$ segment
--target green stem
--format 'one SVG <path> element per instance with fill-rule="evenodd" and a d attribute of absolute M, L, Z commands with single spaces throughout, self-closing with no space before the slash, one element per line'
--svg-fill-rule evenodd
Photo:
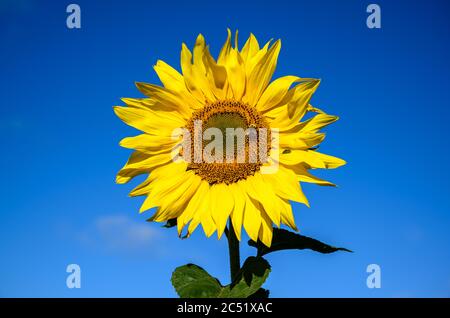
<path fill-rule="evenodd" d="M 240 252 L 239 241 L 237 238 L 231 221 L 230 221 L 227 235 L 228 241 L 229 252 L 230 264 L 230 274 L 231 282 L 233 282 L 238 273 L 240 269 Z"/>

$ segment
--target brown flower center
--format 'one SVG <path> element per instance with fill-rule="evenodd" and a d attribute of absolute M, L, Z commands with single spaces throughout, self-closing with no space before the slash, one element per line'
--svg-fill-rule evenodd
<path fill-rule="evenodd" d="M 259 170 L 262 164 L 266 162 L 270 149 L 271 133 L 268 125 L 260 113 L 253 107 L 239 101 L 225 100 L 208 104 L 202 109 L 194 112 L 186 126 L 192 139 L 190 143 L 191 148 L 188 169 L 192 170 L 204 180 L 211 184 L 220 183 L 230 184 L 249 177 Z M 213 142 L 216 147 L 211 147 Z M 209 158 L 212 154 L 213 160 Z"/>

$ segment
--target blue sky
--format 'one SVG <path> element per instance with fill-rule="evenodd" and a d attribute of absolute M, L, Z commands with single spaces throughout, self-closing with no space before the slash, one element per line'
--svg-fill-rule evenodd
<path fill-rule="evenodd" d="M 2 147 L 3 180 L 0 184 L 0 296 L 77 297 L 176 297 L 169 280 L 173 268 L 189 262 L 197 263 L 226 284 L 228 279 L 226 240 L 206 239 L 199 230 L 188 240 L 179 240 L 174 230 L 145 222 L 146 215 L 137 214 L 142 198 L 128 198 L 127 193 L 138 183 L 115 185 L 115 174 L 126 161 L 129 151 L 118 146 L 119 139 L 137 133 L 114 116 L 111 106 L 120 104 L 120 97 L 141 97 L 134 85 L 134 81 L 159 82 L 151 67 L 159 58 L 178 68 L 181 42 L 192 46 L 198 32 L 204 34 L 215 55 L 226 37 L 226 28 L 239 29 L 242 42 L 251 31 L 262 41 L 280 37 L 283 42 L 276 75 L 296 75 L 321 78 L 322 82 L 313 99 L 313 104 L 342 118 L 329 129 L 321 151 L 345 158 L 349 162 L 344 168 L 318 172 L 340 186 L 335 188 L 304 185 L 312 207 L 293 205 L 301 233 L 356 252 L 323 255 L 308 251 L 284 251 L 266 257 L 274 267 L 266 285 L 273 297 L 432 297 L 450 297 L 450 257 L 449 142 L 450 88 L 449 5 L 444 1 L 376 1 L 382 9 L 382 29 L 368 29 L 365 24 L 368 1 L 176 1 L 76 1 L 81 7 L 82 29 L 72 31 L 65 26 L 67 1 L 8 1 L 0 3 L 0 97 L 0 140 Z M 82 289 L 67 289 L 65 267 L 72 263 L 80 264 L 82 272 Z M 373 263 L 380 264 L 382 272 L 382 289 L 366 288 L 366 266 Z M 243 243 L 242 256 L 251 255 L 254 251 Z"/>

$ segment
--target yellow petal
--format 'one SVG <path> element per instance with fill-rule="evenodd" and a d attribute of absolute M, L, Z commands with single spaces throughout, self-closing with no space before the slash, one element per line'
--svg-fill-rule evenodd
<path fill-rule="evenodd" d="M 190 118 L 194 105 L 189 105 L 188 101 L 183 99 L 183 96 L 176 92 L 160 86 L 152 84 L 140 82 L 136 82 L 136 87 L 145 95 L 151 97 L 156 101 L 154 108 L 158 108 L 162 110 L 173 111 L 177 111 L 186 118 Z"/>
<path fill-rule="evenodd" d="M 335 186 L 335 184 L 317 177 L 309 173 L 306 167 L 302 164 L 296 164 L 298 165 L 289 166 L 285 166 L 288 168 L 292 170 L 297 176 L 297 180 L 301 182 L 313 183 L 316 184 L 324 186 Z"/>
<path fill-rule="evenodd" d="M 323 141 L 325 137 L 325 133 L 311 133 L 299 131 L 301 132 L 293 133 L 279 132 L 279 148 L 298 149 L 303 149 L 305 150 L 314 147 L 319 144 Z"/>
<path fill-rule="evenodd" d="M 217 60 L 217 63 L 220 65 L 225 65 L 228 58 L 229 53 L 231 49 L 231 31 L 228 27 L 227 32 L 227 38 L 219 54 L 219 56 Z"/>
<path fill-rule="evenodd" d="M 257 109 L 262 112 L 270 109 L 275 106 L 283 100 L 292 84 L 302 80 L 300 77 L 294 76 L 284 76 L 273 81 L 267 88 L 262 95 L 258 102 L 256 106 Z"/>
<path fill-rule="evenodd" d="M 165 164 L 173 160 L 170 154 L 164 154 L 152 155 L 146 154 L 138 151 L 134 151 L 127 162 L 124 166 L 118 173 L 116 177 L 116 182 L 120 184 L 126 183 L 136 176 L 142 174 L 151 172 L 155 168 Z"/>
<path fill-rule="evenodd" d="M 234 198 L 230 190 L 228 185 L 223 183 L 217 184 L 211 186 L 210 192 L 211 196 L 211 206 L 212 210 L 211 213 L 214 221 L 216 225 L 218 237 L 220 239 L 223 233 L 227 223 L 227 221 L 233 209 L 234 205 Z"/>
<path fill-rule="evenodd" d="M 205 57 L 206 47 L 204 37 L 200 34 L 197 38 L 194 49 L 194 53 L 193 56 L 185 44 L 182 45 L 181 62 L 182 70 L 186 85 L 192 94 L 199 102 L 203 104 L 208 101 L 213 101 L 215 97 L 207 78 L 206 67 L 204 63 L 207 58 Z"/>
<path fill-rule="evenodd" d="M 268 51 L 264 56 L 254 67 L 249 76 L 247 83 L 247 88 L 244 100 L 251 105 L 256 105 L 256 104 L 264 90 L 265 90 L 271 79 L 276 67 L 277 61 L 281 46 L 281 41 L 277 40 Z"/>
<path fill-rule="evenodd" d="M 299 122 L 308 110 L 309 102 L 320 81 L 318 80 L 311 80 L 297 85 L 291 90 L 290 99 L 285 106 L 280 106 L 274 118 L 270 120 L 271 127 L 278 128 L 281 132 L 286 131 L 290 131 L 297 126 L 301 129 L 304 124 Z M 274 116 L 264 115 L 270 118 Z M 296 129 L 295 132 L 299 130 L 300 129 Z"/>
<path fill-rule="evenodd" d="M 225 65 L 227 70 L 228 81 L 232 91 L 233 96 L 232 97 L 236 100 L 240 100 L 245 92 L 246 86 L 246 77 L 244 64 L 242 59 L 237 49 L 231 49 L 228 55 L 227 61 Z"/>
<path fill-rule="evenodd" d="M 187 102 L 193 109 L 197 109 L 203 106 L 201 103 L 191 95 L 185 83 L 184 77 L 176 70 L 166 63 L 160 60 L 159 59 L 154 67 L 154 69 L 163 84 L 165 88 L 176 92 L 181 95 L 183 100 Z"/>
<path fill-rule="evenodd" d="M 264 45 L 264 47 L 255 52 L 256 53 L 252 56 L 251 57 L 250 53 L 244 61 L 247 77 L 248 78 L 253 71 L 255 67 L 265 56 L 269 48 L 269 46 L 271 42 L 271 40 Z"/>
<path fill-rule="evenodd" d="M 175 146 L 181 142 L 180 138 L 176 139 L 171 137 L 150 135 L 146 134 L 142 134 L 137 136 L 124 138 L 120 142 L 120 146 L 125 148 L 138 150 L 144 153 L 155 154 L 172 151 Z"/>
<path fill-rule="evenodd" d="M 275 200 L 276 199 L 275 194 L 270 183 L 266 182 L 266 178 L 265 180 L 259 172 L 254 175 L 246 179 L 244 184 L 246 187 L 248 195 L 256 201 L 260 202 L 266 212 L 274 223 L 279 227 L 281 222 L 280 215 L 280 211 L 277 206 Z"/>
<path fill-rule="evenodd" d="M 245 63 L 252 58 L 259 52 L 260 48 L 259 49 L 259 44 L 255 36 L 251 33 L 248 39 L 244 45 L 241 51 L 241 55 Z"/>
<path fill-rule="evenodd" d="M 211 215 L 210 214 L 206 214 L 201 220 L 201 224 L 205 234 L 208 238 L 213 235 L 216 230 L 216 227 Z"/>
<path fill-rule="evenodd" d="M 276 106 L 278 107 L 274 107 L 268 110 L 262 111 L 261 112 L 266 119 L 271 123 L 275 119 L 279 117 L 279 116 L 283 116 L 288 117 L 287 109 L 287 105 L 278 106 L 280 105 Z"/>
<path fill-rule="evenodd" d="M 184 91 L 186 90 L 186 88 L 183 76 L 179 72 L 169 65 L 162 60 L 158 60 L 154 68 L 164 87 L 177 92 Z"/>
<path fill-rule="evenodd" d="M 289 169 L 287 169 L 280 165 L 276 173 L 270 174 L 265 174 L 261 176 L 267 181 L 265 182 L 272 184 L 274 190 L 278 196 L 287 200 L 303 203 L 309 207 L 309 203 L 306 197 L 302 191 L 301 187 L 294 172 Z"/>
<path fill-rule="evenodd" d="M 146 110 L 150 110 L 157 102 L 157 101 L 151 98 L 121 98 L 121 99 L 127 106 L 132 107 L 138 108 Z"/>
<path fill-rule="evenodd" d="M 195 45 L 193 51 L 193 65 L 195 65 L 202 74 L 206 74 L 206 69 L 204 64 L 203 63 L 204 54 L 206 47 L 206 43 L 204 38 L 202 34 L 199 34 L 196 40 Z"/>
<path fill-rule="evenodd" d="M 253 201 L 247 194 L 246 199 L 244 215 L 243 224 L 246 231 L 249 236 L 253 241 L 257 241 L 260 227 L 261 225 L 261 213 L 259 209 L 259 203 Z"/>
<path fill-rule="evenodd" d="M 206 236 L 209 237 L 213 234 L 216 228 L 215 224 L 211 215 L 211 188 L 208 184 L 208 188 L 206 192 L 203 196 L 203 200 L 201 200 L 199 205 L 198 210 L 194 215 L 193 218 L 188 227 L 188 237 L 195 230 L 197 226 L 201 223 L 204 230 Z"/>
<path fill-rule="evenodd" d="M 240 182 L 234 183 L 229 186 L 232 194 L 233 194 L 235 203 L 231 215 L 231 220 L 238 240 L 241 240 L 241 231 L 242 225 L 245 206 L 245 197 L 244 193 L 239 186 Z"/>
<path fill-rule="evenodd" d="M 193 173 L 194 172 L 190 171 L 186 173 L 187 176 L 180 187 L 173 191 L 168 194 L 164 195 L 161 199 L 161 208 L 162 212 L 161 216 L 162 220 L 167 220 L 172 219 L 179 216 L 183 212 L 201 184 L 201 178 Z"/>
<path fill-rule="evenodd" d="M 138 108 L 115 106 L 114 109 L 115 114 L 123 121 L 130 126 L 149 134 L 164 136 L 172 136 L 174 129 L 185 126 L 185 121 L 175 113 L 161 112 L 151 112 L 153 111 Z"/>
<path fill-rule="evenodd" d="M 332 123 L 333 123 L 339 119 L 339 117 L 326 114 L 318 114 L 307 121 L 306 121 L 301 130 L 303 132 L 316 132 L 326 126 Z"/>
<path fill-rule="evenodd" d="M 238 30 L 236 30 L 235 35 L 235 45 L 234 47 L 237 51 L 238 49 Z"/>
<path fill-rule="evenodd" d="M 215 61 L 211 55 L 208 48 L 206 48 L 204 54 L 204 62 L 206 69 L 206 76 L 208 80 L 213 93 L 217 99 L 226 99 L 226 92 L 228 83 L 227 82 L 227 71 L 225 67 L 226 66 L 218 65 Z"/>
<path fill-rule="evenodd" d="M 280 204 L 282 208 L 281 219 L 282 219 L 282 223 L 288 226 L 293 229 L 293 230 L 298 231 L 297 227 L 295 223 L 294 216 L 292 211 L 292 207 L 288 200 L 282 199 L 282 201 Z"/>
<path fill-rule="evenodd" d="M 148 176 L 146 180 L 136 187 L 130 192 L 130 196 L 138 196 L 147 194 L 151 191 L 152 184 L 151 184 L 154 180 L 166 178 L 170 178 L 176 175 L 180 175 L 181 173 L 185 172 L 187 168 L 187 162 L 177 161 L 179 162 L 170 162 L 164 165 L 158 167 L 152 170 L 151 174 Z"/>
<path fill-rule="evenodd" d="M 186 208 L 181 215 L 177 219 L 177 223 L 178 233 L 179 237 L 185 225 L 189 223 L 195 214 L 199 212 L 199 207 L 202 201 L 208 193 L 207 191 L 209 186 L 204 180 L 200 185 L 197 191 L 192 198 Z"/>
<path fill-rule="evenodd" d="M 268 247 L 272 246 L 271 245 L 272 240 L 273 232 L 272 222 L 268 215 L 264 212 L 262 213 L 261 214 L 261 220 L 262 218 L 261 226 L 260 228 L 258 237 L 261 242 Z"/>
<path fill-rule="evenodd" d="M 186 85 L 190 92 L 197 100 L 201 104 L 203 104 L 205 100 L 205 97 L 200 86 L 201 79 L 197 79 L 198 73 L 195 69 L 192 63 L 192 54 L 185 44 L 183 42 L 181 53 L 181 67 L 184 78 Z"/>
<path fill-rule="evenodd" d="M 153 221 L 160 222 L 176 218 L 181 215 L 188 205 L 199 186 L 201 181 L 200 177 L 197 176 L 191 171 L 170 178 L 170 182 L 162 181 L 155 181 L 153 182 L 150 194 L 144 202 L 140 210 L 141 213 L 153 207 L 159 207 L 157 213 L 151 218 Z"/>
<path fill-rule="evenodd" d="M 310 79 L 303 83 L 299 84 L 295 87 L 295 91 L 291 101 L 288 104 L 288 111 L 289 117 L 293 118 L 297 121 L 301 119 L 306 112 L 308 108 L 310 99 L 320 84 L 320 80 L 316 79 Z"/>
<path fill-rule="evenodd" d="M 144 202 L 140 209 L 141 213 L 156 206 L 160 207 L 170 205 L 175 203 L 177 199 L 179 199 L 182 193 L 191 185 L 193 172 L 189 173 L 184 173 L 170 177 L 165 179 L 155 180 L 152 184 L 151 190 L 150 194 Z M 165 218 L 159 219 L 161 214 L 157 216 L 156 221 L 161 221 Z M 161 212 L 165 212 L 164 208 Z"/>
<path fill-rule="evenodd" d="M 335 157 L 320 153 L 316 151 L 310 150 L 291 150 L 287 153 L 280 154 L 280 162 L 289 166 L 296 165 L 302 163 L 306 164 L 312 168 L 333 169 L 341 166 L 347 163 L 343 160 Z"/>
<path fill-rule="evenodd" d="M 210 191 L 211 193 L 211 188 L 209 185 L 208 190 L 208 191 L 201 202 L 201 204 L 199 208 L 201 212 L 201 214 L 199 214 L 199 219 L 203 228 L 204 232 L 207 237 L 209 237 L 215 232 L 216 228 L 216 226 L 211 214 L 211 198 Z M 196 220 L 195 216 L 193 220 Z"/>
<path fill-rule="evenodd" d="M 314 112 L 317 113 L 325 113 L 324 111 L 316 107 L 311 106 L 313 105 L 308 105 L 308 111 Z"/>

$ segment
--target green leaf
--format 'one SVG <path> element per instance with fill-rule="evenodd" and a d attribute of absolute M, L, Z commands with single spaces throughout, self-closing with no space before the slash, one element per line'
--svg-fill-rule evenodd
<path fill-rule="evenodd" d="M 291 232 L 283 229 L 273 228 L 273 236 L 272 243 L 270 248 L 266 247 L 261 241 L 256 242 L 249 240 L 248 244 L 253 247 L 257 248 L 259 257 L 275 251 L 290 249 L 296 249 L 301 250 L 306 249 L 310 249 L 314 251 L 327 254 L 328 253 L 332 253 L 337 251 L 341 251 L 352 252 L 352 251 L 345 248 L 339 247 L 334 247 L 324 243 L 312 238 Z"/>
<path fill-rule="evenodd" d="M 260 288 L 266 280 L 271 270 L 268 262 L 261 257 L 249 257 L 245 262 L 232 284 L 223 287 L 217 279 L 213 277 L 200 267 L 193 264 L 189 264 L 176 268 L 172 275 L 172 283 L 179 296 L 183 298 L 245 298 L 249 297 L 258 298 L 264 298 L 268 297 L 268 291 Z"/>
<path fill-rule="evenodd" d="M 216 298 L 223 288 L 218 280 L 207 273 L 205 270 L 198 266 L 193 264 L 189 264 L 176 268 L 172 275 L 171 281 L 176 291 L 181 298 Z"/>
<path fill-rule="evenodd" d="M 223 298 L 246 298 L 253 295 L 258 292 L 263 284 L 266 280 L 271 270 L 269 263 L 261 257 L 248 257 L 238 274 L 233 283 L 227 286 L 225 286 L 219 296 Z"/>

